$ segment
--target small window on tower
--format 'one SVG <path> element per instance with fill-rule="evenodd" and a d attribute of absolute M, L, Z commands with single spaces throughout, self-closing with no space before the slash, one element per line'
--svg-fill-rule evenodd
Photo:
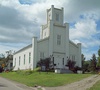
<path fill-rule="evenodd" d="M 61 35 L 57 35 L 57 45 L 61 45 Z"/>
<path fill-rule="evenodd" d="M 56 21 L 59 21 L 59 15 L 60 14 L 56 13 Z"/>

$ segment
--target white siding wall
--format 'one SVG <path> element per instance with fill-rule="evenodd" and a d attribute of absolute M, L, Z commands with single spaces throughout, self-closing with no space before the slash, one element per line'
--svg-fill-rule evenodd
<path fill-rule="evenodd" d="M 43 31 L 43 39 L 49 36 L 49 29 L 47 28 L 46 27 Z"/>
<path fill-rule="evenodd" d="M 54 58 L 54 63 L 56 64 L 56 68 L 64 68 L 67 62 L 66 57 L 66 36 L 67 38 L 66 33 L 66 27 L 65 26 L 53 25 L 53 28 L 52 33 L 53 31 L 52 36 L 53 38 L 51 44 L 51 46 L 53 42 L 53 48 L 52 46 L 53 50 L 52 54 Z M 57 35 L 60 35 L 61 37 L 61 43 L 59 46 L 57 43 Z M 63 63 L 64 60 L 64 65 Z M 50 35 L 50 37 L 51 37 L 51 36 Z M 68 50 L 68 52 L 69 52 L 69 51 Z"/>
<path fill-rule="evenodd" d="M 79 66 L 78 63 L 79 60 L 78 57 L 79 56 L 78 51 L 79 50 L 78 46 L 74 45 L 73 43 L 69 43 L 69 56 L 71 60 L 74 59 L 75 56 L 76 66 Z"/>
<path fill-rule="evenodd" d="M 20 52 L 15 54 L 13 58 L 13 66 L 15 66 L 14 70 L 18 70 L 18 68 L 21 69 L 30 69 L 31 68 L 32 69 L 33 68 L 32 63 L 32 55 L 31 51 L 32 53 L 32 48 L 30 47 Z M 29 53 L 31 53 L 31 60 L 29 64 L 29 61 Z M 25 65 L 24 62 L 24 54 L 25 56 Z M 19 63 L 19 56 L 20 58 L 20 66 Z M 16 60 L 16 66 L 15 63 L 15 58 Z"/>
<path fill-rule="evenodd" d="M 65 49 L 66 45 L 65 42 L 66 44 L 65 40 L 66 42 L 66 28 L 61 27 L 57 26 L 54 26 L 54 32 L 53 30 L 54 34 L 53 32 L 54 36 L 53 46 L 54 48 L 54 52 L 58 52 L 65 53 Z M 57 35 L 61 35 L 61 45 L 57 45 Z"/>
<path fill-rule="evenodd" d="M 47 38 L 47 39 L 39 41 L 38 41 L 37 45 L 38 43 L 37 47 L 38 45 L 38 51 L 37 55 L 38 53 L 37 58 L 38 58 L 37 61 L 37 63 L 40 59 L 40 53 L 43 52 L 44 54 L 44 58 L 50 57 L 49 56 L 49 38 Z"/>

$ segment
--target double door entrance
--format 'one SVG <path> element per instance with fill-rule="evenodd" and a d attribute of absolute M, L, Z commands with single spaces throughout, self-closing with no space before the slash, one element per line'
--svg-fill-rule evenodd
<path fill-rule="evenodd" d="M 65 64 L 64 58 L 60 56 L 59 57 L 55 56 L 54 59 L 54 63 L 56 64 L 56 68 L 64 68 Z"/>

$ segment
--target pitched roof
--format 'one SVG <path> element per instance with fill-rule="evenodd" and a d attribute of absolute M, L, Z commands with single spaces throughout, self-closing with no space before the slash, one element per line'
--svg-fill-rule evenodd
<path fill-rule="evenodd" d="M 14 55 L 30 47 L 32 47 L 32 44 L 31 44 L 27 46 L 14 53 Z"/>

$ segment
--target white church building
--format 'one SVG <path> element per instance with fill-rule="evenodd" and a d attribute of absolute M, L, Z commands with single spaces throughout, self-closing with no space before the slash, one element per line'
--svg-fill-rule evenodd
<path fill-rule="evenodd" d="M 32 44 L 25 47 L 18 51 L 14 53 L 13 58 L 13 62 L 14 70 L 18 70 L 18 69 L 22 70 L 29 69 L 34 70 L 32 69 L 36 68 L 37 62 L 41 59 L 50 57 L 52 61 L 53 61 L 57 68 L 65 68 L 67 63 L 67 61 L 68 59 L 76 61 L 76 66 L 82 67 L 81 66 L 81 43 L 76 44 L 69 40 L 69 25 L 68 23 L 64 23 L 64 10 L 63 8 L 59 9 L 54 7 L 54 5 L 52 5 L 50 9 L 47 9 L 47 24 L 43 25 L 40 31 L 40 38 L 38 41 L 37 37 L 33 37 L 32 40 Z M 72 34 L 74 34 L 73 32 Z"/>

